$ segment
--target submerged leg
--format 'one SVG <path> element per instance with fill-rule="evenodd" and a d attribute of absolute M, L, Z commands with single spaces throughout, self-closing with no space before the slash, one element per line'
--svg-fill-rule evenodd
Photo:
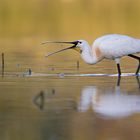
<path fill-rule="evenodd" d="M 137 77 L 139 72 L 140 66 L 140 57 L 130 54 L 128 56 L 132 58 L 137 59 L 139 62 L 136 72 L 135 73 Z"/>
<path fill-rule="evenodd" d="M 120 86 L 121 76 L 118 76 L 117 83 L 118 88 Z"/>
<path fill-rule="evenodd" d="M 122 76 L 121 75 L 121 71 L 120 64 L 120 59 L 118 58 L 116 59 L 115 60 L 115 61 L 117 65 L 118 73 L 118 77 Z"/>
<path fill-rule="evenodd" d="M 139 76 L 139 72 L 140 66 L 140 62 L 139 60 L 139 64 L 135 74 L 138 76 Z"/>
<path fill-rule="evenodd" d="M 140 81 L 138 76 L 136 76 L 137 82 L 140 90 Z"/>

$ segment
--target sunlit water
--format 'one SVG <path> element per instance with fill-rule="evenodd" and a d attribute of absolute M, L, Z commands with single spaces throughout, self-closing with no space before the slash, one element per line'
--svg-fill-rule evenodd
<path fill-rule="evenodd" d="M 17 56 L 9 53 L 5 58 L 6 59 L 4 76 L 0 78 L 0 94 L 1 92 L 0 101 L 0 139 L 5 140 L 80 140 L 139 140 L 140 136 L 140 88 L 139 79 L 135 77 L 133 73 L 137 64 L 133 63 L 123 66 L 129 60 L 127 59 L 122 62 L 122 69 L 124 73 L 119 84 L 116 74 L 116 67 L 114 63 L 109 61 L 104 61 L 94 66 L 90 66 L 86 65 L 78 58 L 80 61 L 80 66 L 78 69 L 76 65 L 76 60 L 72 59 L 65 61 L 63 59 L 64 54 L 60 55 L 59 59 L 55 59 L 58 57 L 53 57 L 46 60 L 43 55 L 35 56 L 22 54 Z M 30 68 L 32 71 L 31 75 L 27 72 Z"/>
<path fill-rule="evenodd" d="M 140 39 L 140 0 L 101 0 L 60 0 L 56 1 L 50 0 L 38 0 L 24 1 L 14 0 L 10 2 L 9 0 L 1 0 L 0 7 L 0 140 L 140 140 L 140 88 L 139 79 L 133 76 L 137 66 L 137 62 L 131 58 L 124 58 L 121 62 L 121 67 L 123 75 L 120 81 L 117 78 L 116 64 L 112 61 L 104 60 L 94 66 L 85 64 L 80 58 L 79 54 L 71 50 L 56 55 L 48 58 L 43 57 L 48 53 L 58 50 L 64 46 L 58 45 L 41 46 L 40 43 L 47 40 L 56 40 L 73 41 L 79 39 L 85 39 L 91 44 L 95 38 L 108 33 L 115 33 L 126 34 Z M 1 54 L 3 51 L 5 58 L 5 65 L 4 70 L 2 73 Z"/>

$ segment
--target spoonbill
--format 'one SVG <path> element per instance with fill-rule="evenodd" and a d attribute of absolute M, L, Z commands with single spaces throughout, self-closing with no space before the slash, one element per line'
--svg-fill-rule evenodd
<path fill-rule="evenodd" d="M 59 52 L 61 52 L 69 49 L 73 49 L 79 52 L 83 60 L 87 63 L 92 65 L 97 63 L 105 58 L 106 59 L 115 60 L 117 66 L 118 74 L 119 78 L 121 76 L 120 59 L 121 57 L 128 56 L 137 60 L 138 60 L 139 63 L 136 71 L 135 74 L 137 76 L 139 75 L 140 63 L 140 57 L 139 57 L 133 54 L 135 54 L 140 53 L 140 39 L 134 38 L 126 35 L 114 34 L 108 34 L 110 35 L 105 35 L 98 38 L 94 41 L 92 46 L 91 48 L 87 41 L 83 40 L 79 40 L 70 42 L 60 41 L 47 41 L 42 43 L 42 44 L 51 43 L 58 43 L 73 44 L 72 46 L 56 51 L 47 55 L 46 57 L 50 56 Z"/>
<path fill-rule="evenodd" d="M 136 113 L 140 113 L 140 95 L 138 95 L 132 92 L 131 94 L 123 91 L 121 90 L 120 86 L 117 86 L 113 89 L 115 90 L 107 90 L 106 92 L 105 88 L 102 94 L 101 90 L 102 91 L 100 87 L 94 86 L 86 86 L 82 89 L 81 94 L 81 98 L 78 106 L 78 110 L 81 112 L 85 112 L 89 110 L 90 108 L 100 116 L 106 118 L 108 118 L 113 119 L 126 117 L 132 115 Z"/>

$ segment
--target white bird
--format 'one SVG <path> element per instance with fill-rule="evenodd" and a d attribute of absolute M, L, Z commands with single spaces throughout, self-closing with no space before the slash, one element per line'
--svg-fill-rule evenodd
<path fill-rule="evenodd" d="M 85 112 L 89 110 L 90 108 L 100 116 L 104 117 L 105 118 L 109 118 L 113 119 L 126 117 L 132 115 L 136 113 L 140 113 L 140 95 L 137 95 L 133 93 L 131 94 L 126 92 L 122 92 L 119 86 L 116 86 L 115 90 L 113 92 L 112 90 L 104 91 L 101 95 L 100 87 L 92 86 L 87 86 L 82 89 L 80 102 L 78 108 L 79 111 L 81 112 Z"/>
<path fill-rule="evenodd" d="M 73 46 L 65 48 L 55 52 L 51 53 L 46 56 L 47 57 L 62 51 L 70 49 L 74 49 L 78 51 L 81 55 L 82 59 L 87 63 L 92 65 L 97 63 L 105 58 L 106 59 L 115 60 L 116 64 L 117 64 L 118 74 L 119 78 L 121 75 L 120 62 L 120 58 L 124 56 L 128 56 L 135 59 L 139 61 L 139 64 L 137 69 L 135 73 L 137 77 L 139 72 L 140 66 L 140 57 L 134 55 L 132 55 L 140 52 L 140 39 L 137 39 L 129 36 L 116 34 L 112 34 L 108 35 L 105 35 L 98 38 L 94 41 L 92 46 L 91 48 L 87 41 L 83 40 L 79 40 L 71 42 L 55 41 L 47 41 L 41 44 L 52 43 L 62 43 L 73 44 Z"/>

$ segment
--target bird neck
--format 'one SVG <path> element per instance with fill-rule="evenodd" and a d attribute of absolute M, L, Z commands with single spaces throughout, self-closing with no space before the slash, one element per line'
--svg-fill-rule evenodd
<path fill-rule="evenodd" d="M 95 64 L 99 61 L 94 53 L 94 51 L 93 53 L 91 47 L 87 44 L 83 49 L 81 55 L 82 58 L 86 63 L 91 64 Z"/>

